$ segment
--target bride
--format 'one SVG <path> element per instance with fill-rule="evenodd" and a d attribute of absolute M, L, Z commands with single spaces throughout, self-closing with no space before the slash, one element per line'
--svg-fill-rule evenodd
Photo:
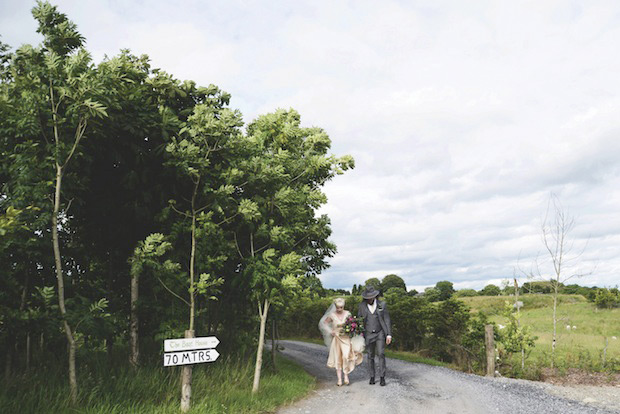
<path fill-rule="evenodd" d="M 319 323 L 319 327 L 324 337 L 326 345 L 329 349 L 329 356 L 327 362 L 327 366 L 336 369 L 338 382 L 337 383 L 338 387 L 342 385 L 342 374 L 344 374 L 344 384 L 349 386 L 349 381 L 348 374 L 358 365 L 362 363 L 363 357 L 362 353 L 364 345 L 364 340 L 361 336 L 357 336 L 352 339 L 349 335 L 343 332 L 343 327 L 348 316 L 351 315 L 349 311 L 344 310 L 345 302 L 344 298 L 336 298 L 321 319 Z"/>

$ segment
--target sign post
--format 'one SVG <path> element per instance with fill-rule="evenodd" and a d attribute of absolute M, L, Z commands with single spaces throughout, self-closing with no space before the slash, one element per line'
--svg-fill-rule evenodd
<path fill-rule="evenodd" d="M 173 366 L 188 365 L 202 363 L 208 363 L 216 361 L 220 355 L 215 348 L 220 342 L 218 338 L 214 336 L 205 337 L 177 339 L 168 339 L 164 341 L 164 366 Z"/>

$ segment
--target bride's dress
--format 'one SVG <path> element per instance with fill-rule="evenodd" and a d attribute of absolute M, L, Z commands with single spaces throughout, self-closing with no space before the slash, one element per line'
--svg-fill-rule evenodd
<path fill-rule="evenodd" d="M 342 333 L 342 328 L 346 319 L 350 314 L 350 312 L 346 311 L 341 319 L 335 312 L 330 315 L 332 327 L 338 330 L 339 334 L 334 336 L 331 343 L 327 364 L 328 367 L 332 368 L 341 369 L 347 374 L 354 370 L 356 365 L 360 365 L 364 359 L 362 353 L 354 350 L 351 339 L 348 334 Z"/>

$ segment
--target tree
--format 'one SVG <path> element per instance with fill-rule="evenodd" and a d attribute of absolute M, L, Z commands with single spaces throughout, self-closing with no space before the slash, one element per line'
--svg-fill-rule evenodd
<path fill-rule="evenodd" d="M 397 275 L 393 274 L 390 274 L 383 277 L 381 281 L 381 286 L 384 292 L 391 288 L 399 288 L 405 291 L 407 290 L 406 285 L 403 279 Z"/>
<path fill-rule="evenodd" d="M 455 292 L 454 297 L 469 297 L 478 296 L 478 292 L 476 290 L 472 289 L 460 289 Z"/>
<path fill-rule="evenodd" d="M 451 298 L 455 291 L 453 287 L 453 283 L 448 281 L 440 281 L 436 283 L 435 289 L 439 292 L 439 296 L 438 300 L 445 300 Z"/>
<path fill-rule="evenodd" d="M 523 370 L 525 366 L 525 361 L 529 356 L 535 344 L 537 337 L 532 335 L 530 326 L 521 325 L 520 316 L 520 308 L 506 302 L 503 313 L 508 322 L 504 330 L 500 331 L 499 339 L 502 344 L 507 355 L 507 359 L 515 352 L 521 353 L 521 369 Z"/>
<path fill-rule="evenodd" d="M 239 255 L 243 262 L 243 274 L 249 280 L 259 312 L 260 322 L 253 392 L 258 392 L 261 371 L 265 326 L 270 305 L 294 286 L 295 279 L 302 274 L 315 274 L 327 267 L 325 259 L 332 256 L 336 247 L 326 240 L 330 234 L 329 221 L 326 216 L 316 216 L 315 212 L 327 199 L 320 189 L 327 181 L 353 167 L 353 160 L 350 156 L 338 157 L 326 155 L 331 143 L 324 131 L 318 128 L 301 128 L 299 114 L 295 111 L 279 110 L 275 113 L 262 116 L 248 126 L 247 146 L 249 153 L 243 157 L 238 169 L 244 172 L 245 181 L 239 206 L 240 220 L 234 230 L 234 238 Z"/>
<path fill-rule="evenodd" d="M 365 281 L 363 289 L 364 288 L 372 286 L 377 290 L 382 291 L 382 287 L 381 282 L 378 278 L 370 278 Z"/>
<path fill-rule="evenodd" d="M 428 301 L 422 298 L 412 297 L 408 295 L 400 288 L 391 288 L 386 291 L 385 298 L 389 303 L 393 334 L 398 340 L 395 344 L 399 349 L 411 351 L 419 350 L 422 346 L 428 326 L 428 317 L 430 310 L 430 306 Z"/>
<path fill-rule="evenodd" d="M 546 214 L 541 226 L 542 241 L 551 261 L 552 278 L 553 314 L 551 368 L 554 368 L 555 360 L 555 353 L 557 345 L 557 323 L 558 321 L 557 310 L 558 297 L 560 288 L 566 281 L 575 277 L 580 277 L 584 275 L 576 266 L 576 262 L 583 252 L 573 253 L 574 241 L 570 240 L 571 232 L 574 228 L 575 223 L 574 220 L 562 206 L 555 195 L 551 195 L 548 204 Z M 537 263 L 536 269 L 540 268 Z M 540 271 L 538 275 L 540 278 Z"/>
<path fill-rule="evenodd" d="M 426 287 L 424 291 L 424 298 L 428 300 L 430 302 L 436 302 L 440 300 L 440 292 L 437 288 L 433 287 Z"/>
<path fill-rule="evenodd" d="M 441 360 L 450 361 L 455 360 L 459 363 L 463 353 L 462 342 L 463 335 L 468 329 L 468 324 L 471 318 L 469 308 L 461 301 L 451 298 L 434 305 L 429 324 L 429 331 L 432 335 L 431 340 L 431 347 Z"/>
<path fill-rule="evenodd" d="M 187 198 L 189 201 L 184 212 L 179 209 L 175 200 L 171 201 L 171 208 L 181 216 L 183 221 L 189 221 L 191 242 L 189 254 L 188 282 L 189 302 L 189 326 L 185 337 L 194 337 L 195 331 L 196 295 L 223 284 L 223 279 L 215 277 L 208 273 L 203 273 L 196 279 L 197 238 L 200 232 L 197 225 L 212 231 L 223 222 L 227 221 L 226 212 L 222 207 L 225 198 L 229 198 L 236 189 L 224 179 L 221 174 L 229 174 L 232 167 L 228 164 L 229 159 L 225 155 L 239 136 L 239 129 L 242 125 L 241 113 L 223 107 L 229 103 L 230 96 L 212 85 L 208 90 L 206 102 L 196 106 L 186 125 L 181 130 L 178 138 L 173 138 L 165 149 L 173 156 L 171 161 L 189 181 Z M 183 375 L 181 408 L 184 413 L 190 409 L 192 366 L 188 365 L 183 367 Z M 220 221 L 215 218 L 216 212 L 225 216 Z"/>
<path fill-rule="evenodd" d="M 619 292 L 617 288 L 609 289 L 606 288 L 602 289 L 597 289 L 595 296 L 594 302 L 598 308 L 607 308 L 609 309 L 620 306 L 620 296 Z"/>
<path fill-rule="evenodd" d="M 65 188 L 74 189 L 80 184 L 78 174 L 72 174 L 69 169 L 81 160 L 82 142 L 91 123 L 107 116 L 106 108 L 100 101 L 107 95 L 114 95 L 114 89 L 103 89 L 104 77 L 110 75 L 100 73 L 93 67 L 89 54 L 83 47 L 83 40 L 74 23 L 47 2 L 38 2 L 31 12 L 38 23 L 38 32 L 43 35 L 43 44 L 38 49 L 26 44 L 18 49 L 6 70 L 5 97 L 10 102 L 13 112 L 5 125 L 12 126 L 12 133 L 21 151 L 21 158 L 15 158 L 19 163 L 31 161 L 28 170 L 19 175 L 35 175 L 40 182 L 49 183 L 40 187 L 52 190 L 51 212 L 49 206 L 45 211 L 49 214 L 59 309 L 69 352 L 68 365 L 71 401 L 77 402 L 76 351 L 77 347 L 76 334 L 77 328 L 83 321 L 83 314 L 70 312 L 65 299 L 65 279 L 67 275 L 64 268 L 70 260 L 61 250 L 61 238 L 71 230 L 71 218 L 68 212 L 72 201 L 66 195 Z M 100 299 L 94 303 L 103 306 L 106 300 Z"/>
<path fill-rule="evenodd" d="M 496 285 L 492 284 L 488 284 L 481 290 L 480 291 L 480 295 L 483 296 L 497 296 L 501 295 L 501 289 Z"/>

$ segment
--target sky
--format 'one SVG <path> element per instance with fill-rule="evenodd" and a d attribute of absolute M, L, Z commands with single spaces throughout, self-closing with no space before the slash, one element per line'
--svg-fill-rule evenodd
<path fill-rule="evenodd" d="M 53 2 L 77 24 L 96 62 L 127 48 L 136 54 L 149 54 L 153 66 L 202 85 L 215 84 L 232 94 L 231 106 L 242 111 L 246 122 L 278 108 L 294 108 L 300 112 L 303 126 L 320 126 L 331 136 L 334 155 L 352 154 L 357 167 L 326 185 L 328 204 L 319 212 L 329 214 L 338 251 L 321 277 L 324 287 L 349 289 L 369 278 L 394 273 L 402 277 L 410 289 L 421 290 L 442 280 L 451 280 L 457 288 L 479 288 L 517 276 L 522 284 L 534 267 L 536 278 L 549 278 L 552 268 L 540 234 L 552 193 L 575 224 L 568 237 L 572 249 L 565 275 L 583 274 L 566 282 L 584 285 L 616 286 L 620 277 L 620 66 L 620 3 L 616 1 L 378 1 L 276 1 L 58 0 Z M 14 47 L 41 42 L 29 10 L 35 3 L 25 0 L 0 0 L 0 40 Z"/>

